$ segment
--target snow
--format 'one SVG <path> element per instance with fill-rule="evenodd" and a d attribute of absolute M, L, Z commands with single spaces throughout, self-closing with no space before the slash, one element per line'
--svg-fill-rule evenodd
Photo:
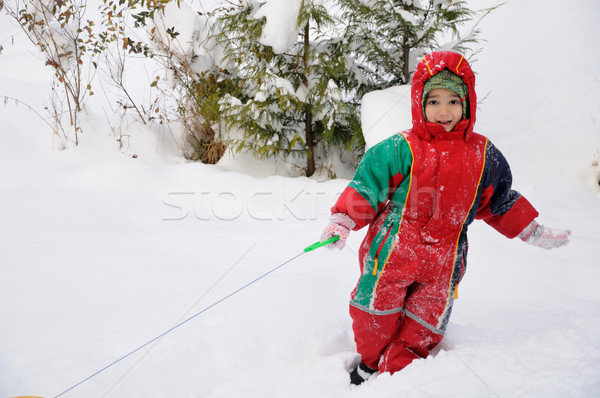
<path fill-rule="evenodd" d="M 303 255 L 142 350 L 65 394 L 69 397 L 405 397 L 585 397 L 600 396 L 600 267 L 599 202 L 591 180 L 598 169 L 592 164 L 600 146 L 597 110 L 600 106 L 599 6 L 595 0 L 537 2 L 526 0 L 506 4 L 482 21 L 483 49 L 473 64 L 481 103 L 475 130 L 490 137 L 511 162 L 516 185 L 541 212 L 540 222 L 574 230 L 570 246 L 553 251 L 544 251 L 502 237 L 482 222 L 471 226 L 469 264 L 445 339 L 432 356 L 415 362 L 400 373 L 380 375 L 357 388 L 349 387 L 347 370 L 356 362 L 347 301 L 358 276 L 356 252 L 365 232 L 352 233 L 344 251 L 317 250 Z M 103 119 L 90 110 L 79 147 L 60 150 L 47 125 L 23 105 L 8 101 L 0 106 L 0 176 L 2 187 L 0 215 L 0 397 L 27 395 L 55 396 L 124 355 L 296 255 L 318 238 L 329 217 L 329 208 L 348 180 L 321 181 L 264 174 L 249 158 L 236 170 L 181 161 L 169 138 L 142 126 L 131 127 L 131 147 L 123 156 Z M 17 98 L 44 114 L 51 71 L 4 13 L 0 17 L 0 95 Z M 369 143 L 406 126 L 394 99 L 402 98 L 400 87 L 364 98 L 371 111 L 363 115 Z"/>
<path fill-rule="evenodd" d="M 297 25 L 298 17 L 302 0 L 265 0 L 253 16 L 257 19 L 266 18 L 266 22 L 263 27 L 260 42 L 264 45 L 272 47 L 275 53 L 280 54 L 288 50 L 297 40 L 299 29 Z"/>
<path fill-rule="evenodd" d="M 411 105 L 410 85 L 404 85 L 391 87 L 383 90 L 371 92 L 364 95 L 362 99 L 361 121 L 365 138 L 366 148 L 369 148 L 381 141 L 397 133 L 410 128 L 412 124 Z"/>
<path fill-rule="evenodd" d="M 198 15 L 189 5 L 184 2 L 170 2 L 165 5 L 164 10 L 158 13 L 155 24 L 151 24 L 147 31 L 156 30 L 158 35 L 166 41 L 168 37 L 175 42 L 174 48 L 184 55 L 189 55 L 194 48 L 193 36 L 198 34 L 201 22 Z M 171 29 L 179 34 L 175 38 L 171 38 L 166 31 Z"/>

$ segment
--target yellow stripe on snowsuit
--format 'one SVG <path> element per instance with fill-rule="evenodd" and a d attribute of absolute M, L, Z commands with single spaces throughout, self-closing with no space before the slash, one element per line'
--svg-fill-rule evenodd
<path fill-rule="evenodd" d="M 397 232 L 399 223 L 403 214 L 402 210 L 406 203 L 410 182 L 411 168 L 414 160 L 412 151 L 406 137 L 399 133 L 370 149 L 365 155 L 361 164 L 367 159 L 386 162 L 388 166 L 384 169 L 390 171 L 390 176 L 380 173 L 371 174 L 367 167 L 359 167 L 354 179 L 349 185 L 363 189 L 374 203 L 369 202 L 374 209 L 383 203 L 383 197 L 373 193 L 382 189 L 386 190 L 385 202 L 388 214 L 378 231 L 374 230 L 373 241 L 369 243 L 368 256 L 361 261 L 362 272 L 352 298 L 353 302 L 365 308 L 373 309 L 378 281 L 384 266 L 383 262 L 395 240 L 390 240 Z M 377 258 L 376 270 L 374 275 L 375 259 Z M 393 183 L 393 188 L 389 185 Z"/>
<path fill-rule="evenodd" d="M 428 70 L 429 70 L 430 75 L 433 76 L 432 70 L 431 69 L 426 58 L 422 59 L 424 60 Z"/>
<path fill-rule="evenodd" d="M 398 229 L 393 235 L 393 237 L 394 241 L 386 258 L 383 264 L 383 267 L 379 276 L 375 284 L 375 290 L 376 288 L 378 283 L 380 278 L 381 278 L 381 274 L 385 268 L 386 265 L 388 261 L 397 242 L 396 236 L 399 230 L 400 226 L 400 224 L 399 223 Z M 375 262 L 375 264 L 373 272 L 373 275 L 376 275 L 378 264 L 378 260 L 376 257 Z"/>
<path fill-rule="evenodd" d="M 412 186 L 412 178 L 413 170 L 411 167 L 410 176 L 410 180 L 409 187 L 405 199 L 402 210 L 402 215 L 398 223 L 398 228 L 395 232 L 393 236 L 394 241 L 386 258 L 382 268 L 378 276 L 373 289 L 373 292 L 376 292 L 379 282 L 387 264 L 389 258 L 398 240 L 396 236 L 399 232 L 403 221 L 406 209 L 407 203 L 409 199 Z M 410 151 L 412 159 L 414 160 L 414 152 L 412 147 L 409 141 L 405 135 L 401 133 L 399 133 L 404 139 L 407 144 Z M 377 268 L 377 262 L 375 262 L 375 269 Z M 373 299 L 370 304 L 373 305 Z M 374 271 L 373 275 L 375 275 L 375 271 Z"/>
<path fill-rule="evenodd" d="M 480 183 L 482 178 L 485 167 L 487 155 L 487 147 L 488 141 L 486 138 L 485 142 L 483 154 L 483 160 L 479 178 L 477 183 Z M 450 304 L 450 300 L 452 292 L 452 284 L 454 273 L 454 271 L 450 276 L 448 288 L 448 299 L 446 305 L 446 307 L 442 313 L 442 315 L 446 313 Z M 459 232 L 455 245 L 455 252 L 453 262 L 452 264 L 455 265 L 458 252 L 460 238 L 461 234 Z M 462 223 L 463 227 L 469 215 L 477 197 L 477 193 L 476 191 L 468 211 Z M 456 286 L 455 285 L 454 298 L 457 298 Z M 440 324 L 443 320 L 443 317 L 441 317 Z M 440 326 L 438 323 L 438 327 Z"/>
<path fill-rule="evenodd" d="M 460 74 L 458 68 L 459 70 L 460 64 L 461 66 L 462 61 L 464 58 L 464 56 L 461 56 L 461 58 L 456 67 L 456 70 L 457 74 Z"/>

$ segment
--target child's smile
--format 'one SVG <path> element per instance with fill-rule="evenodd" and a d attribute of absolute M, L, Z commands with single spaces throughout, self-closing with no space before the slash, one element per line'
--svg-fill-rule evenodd
<path fill-rule="evenodd" d="M 431 91 L 428 95 L 425 104 L 425 116 L 427 121 L 436 123 L 442 125 L 447 133 L 452 131 L 456 125 L 462 118 L 462 103 L 458 94 L 450 90 L 442 88 L 438 88 Z"/>

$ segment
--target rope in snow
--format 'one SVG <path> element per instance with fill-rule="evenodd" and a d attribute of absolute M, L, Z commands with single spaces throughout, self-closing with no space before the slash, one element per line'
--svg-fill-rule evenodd
<path fill-rule="evenodd" d="M 241 287 L 210 305 L 188 318 L 169 329 L 147 342 L 101 369 L 62 392 L 54 397 L 55 398 L 62 396 L 70 391 L 101 373 L 137 352 L 182 326 L 198 316 L 233 296 L 255 283 L 291 262 L 309 251 L 308 248 L 302 252 L 289 259 Z M 324 245 L 331 242 L 324 242 Z M 314 247 L 315 248 L 322 246 L 322 245 Z"/>
<path fill-rule="evenodd" d="M 468 370 L 484 385 L 495 397 L 500 398 L 500 397 L 490 386 L 480 375 L 473 370 L 471 366 L 457 354 L 454 350 L 448 349 L 455 357 L 459 359 Z"/>
<path fill-rule="evenodd" d="M 257 244 L 255 243 L 224 272 L 195 302 L 174 324 L 175 325 L 184 320 L 193 309 L 205 297 L 234 269 L 250 252 Z M 146 350 L 143 355 L 138 358 L 134 364 L 130 366 L 128 370 L 100 397 L 105 397 L 139 364 L 160 342 L 163 339 L 158 339 L 160 340 L 155 341 L 153 345 Z"/>

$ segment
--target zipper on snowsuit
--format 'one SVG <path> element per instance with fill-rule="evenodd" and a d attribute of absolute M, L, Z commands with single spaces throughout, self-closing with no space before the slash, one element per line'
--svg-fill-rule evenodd
<path fill-rule="evenodd" d="M 380 253 L 388 238 L 393 227 L 393 223 L 386 233 L 383 240 L 382 241 L 379 246 L 375 256 L 374 262 L 374 266 L 372 275 L 374 276 L 377 274 L 378 266 L 378 262 Z M 395 245 L 397 241 L 394 236 L 394 241 L 391 246 L 389 252 L 386 257 L 383 263 L 383 267 L 385 267 L 385 265 L 390 257 Z"/>

